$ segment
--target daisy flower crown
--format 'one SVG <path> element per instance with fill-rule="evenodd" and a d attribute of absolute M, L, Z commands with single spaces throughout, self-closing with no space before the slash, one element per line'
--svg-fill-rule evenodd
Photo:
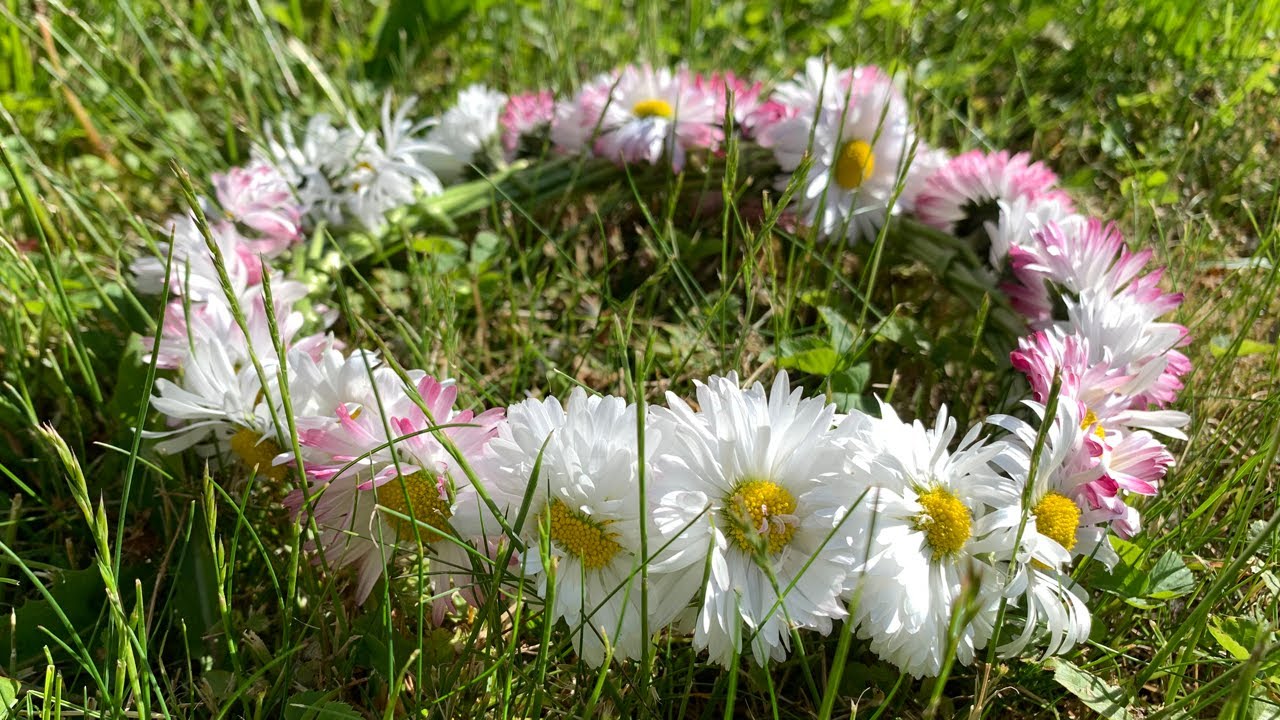
<path fill-rule="evenodd" d="M 786 659 L 798 632 L 856 632 L 879 657 L 916 677 L 937 675 L 947 661 L 1065 653 L 1090 635 L 1089 595 L 1076 570 L 1084 563 L 1115 564 L 1114 540 L 1141 532 L 1138 498 L 1157 494 L 1189 416 L 1172 408 L 1189 368 L 1186 327 L 1160 319 L 1179 306 L 1181 295 L 1162 291 L 1150 249 L 1132 250 L 1114 223 L 1081 215 L 1051 169 L 1023 152 L 971 150 L 954 156 L 923 141 L 911 121 L 911 104 L 889 74 L 871 65 L 845 69 L 814 58 L 794 78 L 769 86 L 728 73 L 632 66 L 594 78 L 571 96 L 541 90 L 512 96 L 472 85 L 441 115 L 417 119 L 413 100 L 394 106 L 388 94 L 375 129 L 321 115 L 301 123 L 286 117 L 266 127 L 250 164 L 211 176 L 212 195 L 168 223 L 163 257 L 139 257 L 130 268 L 140 291 L 169 292 L 158 334 L 145 340 L 148 361 L 171 373 L 156 382 L 151 402 L 165 427 L 147 431 L 159 453 L 192 452 L 231 459 L 290 490 L 285 504 L 305 529 L 309 551 L 326 572 L 351 575 L 351 598 L 363 603 L 393 563 L 427 563 L 434 622 L 443 624 L 467 604 L 552 597 L 541 609 L 562 623 L 582 661 L 594 665 L 639 658 L 661 633 L 686 634 L 710 662 L 730 666 L 747 654 L 758 664 Z M 999 415 L 962 429 L 942 406 L 932 424 L 902 421 L 890 406 L 840 413 L 822 397 L 808 397 L 780 371 L 769 385 L 741 382 L 733 367 L 654 408 L 582 391 L 478 411 L 456 382 L 402 367 L 381 348 L 350 348 L 326 329 L 337 319 L 282 262 L 319 226 L 373 237 L 395 223 L 442 216 L 462 225 L 492 206 L 494 185 L 524 173 L 522 203 L 557 197 L 570 174 L 588 188 L 646 166 L 655 174 L 714 172 L 730 147 L 780 192 L 790 224 L 828 243 L 897 243 L 926 259 L 965 250 L 966 263 L 947 265 L 943 279 L 994 302 L 1003 328 L 1021 332 L 1008 358 L 1027 388 L 1022 417 Z"/>

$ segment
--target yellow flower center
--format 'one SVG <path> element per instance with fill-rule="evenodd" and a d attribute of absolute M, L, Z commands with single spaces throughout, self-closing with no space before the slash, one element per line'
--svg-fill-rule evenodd
<path fill-rule="evenodd" d="M 835 177 L 837 184 L 846 190 L 852 190 L 858 188 L 874 171 L 875 161 L 871 146 L 865 142 L 860 140 L 848 141 L 841 147 L 835 162 Z"/>
<path fill-rule="evenodd" d="M 914 519 L 914 528 L 925 534 L 927 543 L 935 553 L 943 557 L 957 554 L 971 536 L 971 512 L 957 497 L 945 488 L 937 486 L 919 495 L 917 500 L 923 511 Z"/>
<path fill-rule="evenodd" d="M 605 528 L 609 522 L 595 522 L 583 513 L 573 510 L 559 500 L 553 500 L 549 509 L 551 523 L 550 534 L 551 540 L 567 552 L 579 558 L 586 569 L 597 570 L 603 568 L 621 551 L 621 547 L 615 540 L 617 534 L 608 532 Z"/>
<path fill-rule="evenodd" d="M 1089 431 L 1091 427 L 1093 433 L 1101 440 L 1106 440 L 1106 431 L 1100 423 L 1098 417 L 1095 412 L 1087 408 L 1085 414 L 1081 422 L 1081 430 Z"/>
<path fill-rule="evenodd" d="M 1074 547 L 1081 514 L 1080 508 L 1072 500 L 1057 492 L 1048 492 L 1032 510 L 1036 520 L 1036 526 L 1039 533 L 1057 542 L 1065 549 L 1069 551 Z"/>
<path fill-rule="evenodd" d="M 230 448 L 248 470 L 257 470 L 260 475 L 281 483 L 287 478 L 289 470 L 286 465 L 273 466 L 272 461 L 281 451 L 279 445 L 271 439 L 262 440 L 259 434 L 249 429 L 242 429 L 230 438 Z"/>
<path fill-rule="evenodd" d="M 452 514 L 449 504 L 442 496 L 435 477 L 423 472 L 416 472 L 388 481 L 375 489 L 378 504 L 420 522 L 415 522 L 390 514 L 383 516 L 396 531 L 399 539 L 410 540 L 420 536 L 422 543 L 431 543 L 441 539 L 447 531 L 449 520 Z"/>
<path fill-rule="evenodd" d="M 787 490 L 774 482 L 765 480 L 749 480 L 740 484 L 728 498 L 724 512 L 726 520 L 727 535 L 745 551 L 749 552 L 754 548 L 753 538 L 758 535 L 766 544 L 771 555 L 780 552 L 793 538 L 797 524 L 794 515 L 797 505 L 795 497 Z"/>
<path fill-rule="evenodd" d="M 647 99 L 636 103 L 633 107 L 632 113 L 639 118 L 659 117 L 667 119 L 671 119 L 674 115 L 674 110 L 668 102 L 660 99 Z"/>

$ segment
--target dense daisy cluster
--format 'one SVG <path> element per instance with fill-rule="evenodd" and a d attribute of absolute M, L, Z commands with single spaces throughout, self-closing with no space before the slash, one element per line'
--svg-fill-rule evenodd
<path fill-rule="evenodd" d="M 1189 417 L 1171 408 L 1188 367 L 1186 327 L 1160 321 L 1182 298 L 1161 290 L 1149 250 L 1132 251 L 1114 224 L 1078 214 L 1052 171 L 1023 153 L 972 151 L 952 157 L 918 138 L 908 101 L 891 76 L 877 67 L 840 68 L 812 58 L 799 75 L 770 89 L 730 74 L 633 66 L 595 78 L 569 98 L 543 90 L 511 97 L 474 85 L 438 118 L 412 119 L 413 102 L 383 104 L 380 131 L 315 116 L 298 137 L 287 120 L 269 131 L 252 164 L 212 177 L 213 197 L 167 225 L 161 256 L 138 259 L 132 269 L 139 289 L 171 292 L 159 336 L 146 340 L 158 367 L 177 372 L 157 382 L 151 404 L 169 426 L 149 433 L 162 453 L 193 448 L 206 457 L 237 460 L 280 483 L 293 478 L 286 504 L 306 527 L 315 559 L 335 574 L 351 568 L 355 601 L 364 603 L 387 570 L 409 562 L 424 569 L 437 623 L 495 591 L 535 602 L 566 627 L 581 658 L 593 665 L 639 657 L 660 633 L 691 634 L 693 646 L 726 667 L 748 652 L 757 664 L 786 658 L 798 630 L 856 632 L 878 656 L 916 677 L 937 674 L 951 655 L 968 665 L 992 642 L 1003 657 L 1062 653 L 1091 632 L 1087 591 L 1077 582 L 1082 562 L 1116 563 L 1111 537 L 1129 538 L 1142 527 L 1135 498 L 1155 494 L 1174 459 L 1162 438 L 1180 438 Z M 554 155 L 681 170 L 713 163 L 732 134 L 762 149 L 779 188 L 793 188 L 791 214 L 821 240 L 871 241 L 897 217 L 973 242 L 1029 330 L 1010 354 L 1012 368 L 1026 377 L 1025 405 L 961 432 L 943 406 L 932 424 L 904 421 L 886 404 L 875 414 L 848 412 L 793 387 L 786 374 L 744 388 L 733 371 L 696 383 L 695 399 L 671 394 L 655 408 L 575 389 L 567 398 L 527 399 L 506 408 L 472 409 L 455 384 L 325 334 L 327 312 L 304 302 L 306 289 L 272 264 L 314 227 L 378 229 L 389 211 L 467 182 L 468 173 Z"/>

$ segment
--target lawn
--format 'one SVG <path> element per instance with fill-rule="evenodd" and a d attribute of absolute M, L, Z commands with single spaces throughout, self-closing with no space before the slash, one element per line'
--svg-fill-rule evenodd
<path fill-rule="evenodd" d="M 381 2 L 126 0 L 116 3 L 0 2 L 0 244 L 0 717 L 451 717 L 1280 717 L 1280 502 L 1280 244 L 1280 2 L 782 2 Z M 636 657 L 593 660 L 541 584 L 516 576 L 574 546 L 555 525 L 580 521 L 554 501 L 530 523 L 529 546 L 470 553 L 486 592 L 475 608 L 440 598 L 422 556 L 443 557 L 403 489 L 387 525 L 414 536 L 368 580 L 318 557 L 313 544 L 333 542 L 316 517 L 292 512 L 313 499 L 296 466 L 269 462 L 310 442 L 284 394 L 277 444 L 229 453 L 167 452 L 162 388 L 178 376 L 152 342 L 165 320 L 165 295 L 141 287 L 137 259 L 160 257 L 154 276 L 190 315 L 192 279 L 165 271 L 172 216 L 200 209 L 197 235 L 216 245 L 205 221 L 215 178 L 317 115 L 378 129 L 387 95 L 418 118 L 442 114 L 474 82 L 512 95 L 546 89 L 566 98 L 604 72 L 634 64 L 732 72 L 775 88 L 801 71 L 811 56 L 841 68 L 875 64 L 894 78 L 923 149 L 1025 152 L 1055 171 L 1079 213 L 1115 222 L 1132 249 L 1151 249 L 1162 289 L 1185 297 L 1163 320 L 1187 326 L 1191 367 L 1173 408 L 1191 416 L 1155 495 L 1134 498 L 1142 532 L 1101 541 L 1118 556 L 1113 569 L 1086 557 L 1072 569 L 1093 615 L 1086 637 L 1053 658 L 1030 649 L 1006 658 L 987 648 L 919 676 L 888 660 L 873 636 L 784 628 L 787 657 L 759 664 L 746 644 L 721 663 L 689 633 L 652 628 Z M 673 173 L 669 162 L 626 165 L 559 157 L 545 140 L 513 162 L 463 164 L 445 194 L 399 202 L 379 228 L 310 215 L 301 242 L 272 260 L 301 324 L 378 354 L 398 378 L 455 378 L 459 407 L 477 412 L 582 391 L 617 395 L 660 418 L 673 397 L 704 400 L 696 382 L 727 373 L 769 387 L 777 375 L 855 417 L 886 404 L 929 427 L 945 405 L 960 431 L 1004 412 L 1029 422 L 1028 457 L 1053 441 L 1027 406 L 1028 382 L 1009 360 L 1026 328 L 996 275 L 978 267 L 987 252 L 909 219 L 885 223 L 859 243 L 827 242 L 786 208 L 798 188 L 775 183 L 774 155 L 736 137 Z M 794 535 L 766 524 L 728 537 L 759 558 Z M 277 353 L 288 318 L 264 310 L 268 352 Z M 1060 375 L 1045 399 L 1048 415 L 1067 406 Z M 212 293 L 236 282 L 219 255 Z M 413 428 L 425 438 L 461 430 L 431 423 Z M 266 383 L 268 356 L 240 369 Z M 636 605 L 650 611 L 667 598 L 645 589 Z M 637 482 L 664 482 L 661 458 Z M 661 564 L 637 575 L 664 588 Z M 845 608 L 879 599 L 853 594 Z"/>

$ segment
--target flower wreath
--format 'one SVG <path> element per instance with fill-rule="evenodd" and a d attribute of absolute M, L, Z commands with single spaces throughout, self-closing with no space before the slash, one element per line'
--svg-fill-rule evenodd
<path fill-rule="evenodd" d="M 398 548 L 417 548 L 430 565 L 435 621 L 491 590 L 474 572 L 498 564 L 508 580 L 528 580 L 554 619 L 564 618 L 580 658 L 593 665 L 639 657 L 659 630 L 692 634 L 693 646 L 728 667 L 747 646 L 757 663 L 784 659 L 797 629 L 828 633 L 839 619 L 880 657 L 914 676 L 937 675 L 949 652 L 968 665 L 1006 621 L 998 654 L 1061 653 L 1088 637 L 1091 619 L 1077 561 L 1117 562 L 1109 536 L 1130 537 L 1141 527 L 1130 497 L 1154 495 L 1174 458 L 1158 436 L 1181 438 L 1188 416 L 1170 409 L 1188 369 L 1186 327 L 1157 320 L 1182 300 L 1159 289 L 1160 270 L 1143 274 L 1152 251 L 1130 251 L 1115 224 L 1077 215 L 1053 172 L 1024 153 L 970 151 L 953 157 L 920 141 L 910 122 L 908 101 L 878 67 L 839 68 L 811 58 L 802 73 L 768 91 L 735 76 L 633 66 L 595 78 L 570 98 L 556 100 L 548 90 L 512 97 L 473 85 L 440 117 L 412 120 L 413 103 L 383 103 L 380 130 L 316 115 L 298 137 L 289 119 L 268 130 L 251 163 L 212 177 L 213 195 L 169 223 L 163 257 L 139 258 L 131 268 L 138 288 L 171 296 L 147 360 L 177 376 L 156 381 L 151 403 L 170 427 L 147 433 L 159 451 L 234 456 L 280 483 L 291 472 L 306 481 L 285 500 L 327 569 L 354 568 L 354 600 L 364 602 Z M 553 189 L 565 178 L 547 166 L 577 164 L 576 175 L 617 177 L 618 167 L 703 165 L 732 143 L 770 157 L 789 213 L 822 240 L 875 241 L 893 224 L 928 242 L 982 241 L 987 265 L 964 271 L 977 286 L 995 281 L 1029 330 L 1009 356 L 1027 380 L 1034 423 L 1006 415 L 991 416 L 956 441 L 956 424 L 943 406 L 932 426 L 901 420 L 891 407 L 840 414 L 822 398 L 806 397 L 779 371 L 771 387 L 742 387 L 735 372 L 696 383 L 696 405 L 668 392 L 666 406 L 650 408 L 581 390 L 479 412 L 458 409 L 458 386 L 302 327 L 333 320 L 321 307 L 308 318 L 295 306 L 308 290 L 272 263 L 320 225 L 378 233 L 393 215 L 423 210 L 458 220 L 492 204 L 495 185 L 536 167 Z"/>

